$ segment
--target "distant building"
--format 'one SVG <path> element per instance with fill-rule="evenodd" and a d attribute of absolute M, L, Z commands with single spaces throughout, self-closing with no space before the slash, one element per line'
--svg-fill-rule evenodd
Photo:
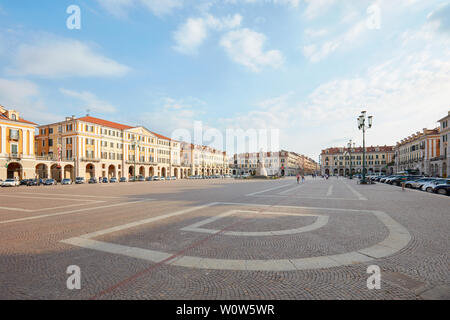
<path fill-rule="evenodd" d="M 440 175 L 438 168 L 438 163 L 434 163 L 440 155 L 440 141 L 441 137 L 439 128 L 429 129 L 424 128 L 422 132 L 418 132 L 400 141 L 395 148 L 395 152 L 396 172 L 400 172 L 410 170 L 416 171 L 417 173 L 425 175 L 436 176 Z"/>
<path fill-rule="evenodd" d="M 230 169 L 233 175 L 256 174 L 259 162 L 262 161 L 269 176 L 293 176 L 299 174 L 311 174 L 319 171 L 319 165 L 315 161 L 308 157 L 297 153 L 284 150 L 277 152 L 272 152 L 246 153 L 236 154 L 230 158 Z"/>
<path fill-rule="evenodd" d="M 322 150 L 321 157 L 321 171 L 322 175 L 330 175 L 349 176 L 350 172 L 354 174 L 363 172 L 363 148 L 359 147 L 351 148 L 335 147 Z M 368 146 L 365 151 L 366 159 L 366 174 L 387 174 L 393 172 L 394 146 Z"/>
<path fill-rule="evenodd" d="M 450 129 L 449 125 L 450 119 L 450 110 L 447 116 L 439 120 L 440 125 L 439 129 L 440 141 L 440 155 L 430 160 L 431 171 L 434 172 L 443 177 L 448 177 L 450 172 L 450 147 L 448 142 L 450 135 Z"/>

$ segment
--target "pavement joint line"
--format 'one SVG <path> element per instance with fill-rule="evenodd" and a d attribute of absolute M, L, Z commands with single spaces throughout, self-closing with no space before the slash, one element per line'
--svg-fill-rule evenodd
<path fill-rule="evenodd" d="M 3 221 L 0 221 L 0 225 L 5 224 L 17 222 L 21 222 L 30 220 L 34 220 L 44 218 L 63 215 L 71 214 L 76 213 L 96 210 L 97 209 L 101 209 L 114 207 L 127 205 L 139 203 L 148 201 L 152 201 L 155 199 L 146 199 L 144 200 L 128 202 L 122 202 L 114 204 L 102 206 L 85 208 L 62 212 L 48 214 L 36 216 L 28 217 L 21 218 Z"/>
<path fill-rule="evenodd" d="M 163 256 L 170 253 L 160 251 L 148 250 L 99 242 L 91 239 L 92 237 L 130 228 L 154 221 L 198 210 L 202 208 L 223 204 L 242 205 L 264 208 L 288 208 L 343 211 L 348 212 L 360 212 L 373 214 L 389 229 L 389 235 L 382 241 L 370 247 L 346 253 L 315 257 L 292 259 L 252 260 L 239 260 L 208 258 L 178 255 L 177 259 L 169 259 L 165 262 L 159 262 L 159 264 L 164 263 L 174 266 L 203 269 L 245 271 L 290 271 L 301 270 L 322 269 L 363 263 L 393 255 L 407 246 L 411 240 L 411 236 L 408 230 L 385 213 L 381 211 L 374 211 L 350 209 L 315 208 L 273 205 L 243 204 L 217 202 L 200 206 L 145 220 L 99 231 L 82 236 L 59 241 L 64 243 L 101 251 L 112 252 L 122 255 L 154 262 L 155 255 Z M 97 246 L 87 245 L 83 247 L 83 241 L 92 241 L 101 245 Z M 141 254 L 136 254 L 137 249 Z M 224 232 L 226 228 L 219 231 Z"/>
<path fill-rule="evenodd" d="M 365 197 L 351 186 L 344 180 L 343 183 L 345 185 L 357 196 L 359 200 L 365 201 L 369 200 Z"/>
<path fill-rule="evenodd" d="M 247 196 L 251 196 L 263 193 L 270 191 L 271 191 L 283 188 L 283 187 L 287 187 L 292 185 L 292 183 L 290 183 L 285 185 L 284 185 L 273 188 L 268 189 L 257 192 L 252 193 L 245 195 Z"/>

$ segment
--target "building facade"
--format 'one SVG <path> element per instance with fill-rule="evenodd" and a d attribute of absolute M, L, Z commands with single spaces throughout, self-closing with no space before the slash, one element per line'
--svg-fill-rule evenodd
<path fill-rule="evenodd" d="M 181 148 L 180 153 L 181 165 L 183 169 L 183 174 L 186 176 L 203 176 L 222 175 L 226 175 L 230 173 L 226 152 L 207 146 L 198 145 L 181 141 Z"/>
<path fill-rule="evenodd" d="M 431 171 L 437 173 L 439 176 L 447 178 L 450 172 L 450 148 L 448 143 L 450 136 L 450 129 L 449 125 L 450 121 L 450 110 L 447 116 L 443 118 L 438 121 L 440 125 L 439 124 L 440 146 L 440 155 L 437 157 L 430 160 Z"/>
<path fill-rule="evenodd" d="M 95 177 L 117 178 L 139 176 L 153 176 L 185 178 L 189 175 L 188 169 L 194 168 L 183 166 L 182 160 L 182 143 L 151 131 L 143 127 L 134 127 L 92 117 L 88 116 L 80 118 L 70 117 L 61 122 L 47 125 L 39 126 L 39 134 L 36 138 L 36 168 L 36 172 L 43 178 L 52 177 L 59 181 L 63 178 L 85 177 L 87 179 Z M 218 158 L 223 160 L 224 156 L 220 151 L 209 151 L 200 154 L 205 161 L 204 168 L 216 172 L 223 172 L 223 168 L 216 163 Z M 194 152 L 193 156 L 198 158 L 198 154 Z"/>
<path fill-rule="evenodd" d="M 416 171 L 419 174 L 434 176 L 439 175 L 438 165 L 433 163 L 432 160 L 437 159 L 441 154 L 440 150 L 441 138 L 439 128 L 429 129 L 424 128 L 422 132 L 418 132 L 402 140 L 396 145 L 395 152 L 396 171 L 399 172 L 410 170 Z"/>
<path fill-rule="evenodd" d="M 345 148 L 341 148 L 329 148 L 322 151 L 321 156 L 321 175 L 330 175 L 349 176 L 350 174 L 363 173 L 363 147 Z M 391 174 L 393 170 L 394 153 L 395 154 L 393 146 L 371 146 L 366 148 L 365 154 L 366 158 L 366 172 L 369 174 Z"/>
<path fill-rule="evenodd" d="M 26 120 L 21 117 L 20 113 L 14 110 L 9 110 L 0 105 L 0 180 L 9 179 L 26 179 L 35 177 L 35 170 L 34 166 L 35 158 L 35 131 L 37 124 Z"/>
<path fill-rule="evenodd" d="M 262 161 L 269 176 L 294 176 L 298 174 L 312 174 L 318 171 L 319 165 L 315 161 L 308 157 L 292 152 L 284 150 L 277 152 L 270 152 L 248 153 L 235 154 L 229 161 L 231 170 L 234 175 L 256 174 L 258 163 Z"/>

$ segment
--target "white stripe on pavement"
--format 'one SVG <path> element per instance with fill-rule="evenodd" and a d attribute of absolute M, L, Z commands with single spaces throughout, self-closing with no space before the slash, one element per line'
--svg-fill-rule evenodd
<path fill-rule="evenodd" d="M 42 215 L 23 218 L 8 220 L 4 221 L 0 221 L 0 224 L 5 224 L 9 223 L 26 221 L 30 220 L 34 220 L 43 218 L 69 214 L 95 210 L 121 206 L 134 204 L 153 200 L 155 199 L 147 199 L 145 200 L 129 202 L 125 202 L 114 204 L 96 207 L 85 208 L 62 212 Z"/>

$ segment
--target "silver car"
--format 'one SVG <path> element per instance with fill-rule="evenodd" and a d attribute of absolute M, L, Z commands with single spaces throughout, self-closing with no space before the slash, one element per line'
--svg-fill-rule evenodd
<path fill-rule="evenodd" d="M 424 191 L 431 193 L 435 192 L 434 191 L 434 189 L 437 185 L 450 184 L 450 180 L 448 179 L 437 179 L 427 183 L 422 186 L 421 190 Z"/>
<path fill-rule="evenodd" d="M 19 181 L 14 179 L 7 179 L 4 181 L 3 182 L 1 186 L 4 187 L 18 187 L 19 185 Z"/>

